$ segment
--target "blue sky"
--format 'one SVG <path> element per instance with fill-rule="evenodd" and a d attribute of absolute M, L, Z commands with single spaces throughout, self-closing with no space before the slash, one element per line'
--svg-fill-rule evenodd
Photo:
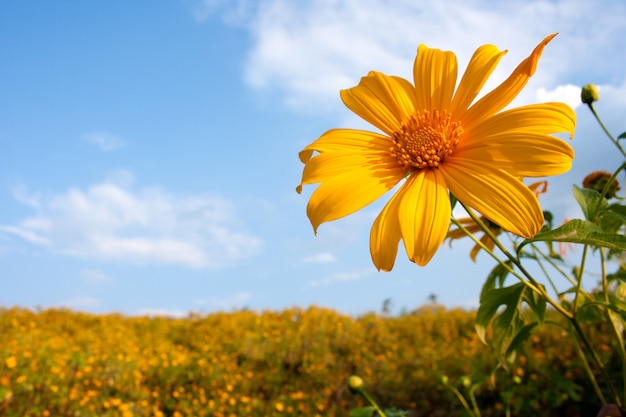
<path fill-rule="evenodd" d="M 586 109 L 579 105 L 579 87 L 590 82 L 600 85 L 601 99 L 597 107 L 615 134 L 626 130 L 626 5 L 620 0 L 602 2 L 514 0 L 509 2 L 471 1 L 368 1 L 204 0 L 74 2 L 10 1 L 0 2 L 0 269 L 2 277 L 0 307 L 64 307 L 98 313 L 185 315 L 189 311 L 207 312 L 239 308 L 274 309 L 315 304 L 354 314 L 379 309 L 386 298 L 392 299 L 393 312 L 420 306 L 433 294 L 447 306 L 473 307 L 492 261 L 483 253 L 474 264 L 468 259 L 469 242 L 442 248 L 429 265 L 421 269 L 406 260 L 402 248 L 393 272 L 378 273 L 369 259 L 369 228 L 384 200 L 356 214 L 321 226 L 315 237 L 305 213 L 311 185 L 300 196 L 294 191 L 303 170 L 296 153 L 326 130 L 336 127 L 370 128 L 341 105 L 339 90 L 355 85 L 371 69 L 409 78 L 418 44 L 455 51 L 462 71 L 475 48 L 487 42 L 509 51 L 483 91 L 495 87 L 549 33 L 560 32 L 546 49 L 535 76 L 514 104 L 556 100 L 576 106 L 578 117 L 573 171 L 551 181 L 550 192 L 541 199 L 544 208 L 554 211 L 558 221 L 579 216 L 570 188 L 593 169 L 614 169 L 619 160 Z"/>

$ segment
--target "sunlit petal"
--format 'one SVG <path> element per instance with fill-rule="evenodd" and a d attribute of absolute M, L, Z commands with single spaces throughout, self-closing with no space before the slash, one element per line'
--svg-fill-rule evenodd
<path fill-rule="evenodd" d="M 545 46 L 556 36 L 556 33 L 545 38 L 533 51 L 530 56 L 523 61 L 505 81 L 473 105 L 464 115 L 462 121 L 464 127 L 469 127 L 474 123 L 487 116 L 497 113 L 509 104 L 521 91 L 535 71 L 539 59 Z"/>
<path fill-rule="evenodd" d="M 506 172 L 495 170 L 487 163 L 473 161 L 469 164 L 464 161 L 460 163 L 448 163 L 440 170 L 451 193 L 463 203 L 476 210 L 504 229 L 526 238 L 531 238 L 540 230 L 544 222 L 543 214 L 536 195 L 516 177 Z"/>
<path fill-rule="evenodd" d="M 461 146 L 476 139 L 483 138 L 502 133 L 516 131 L 543 134 L 568 133 L 573 137 L 576 121 L 576 115 L 573 109 L 569 106 L 563 103 L 542 103 L 513 108 L 483 119 L 472 127 L 464 126 L 465 134 L 464 141 Z"/>
<path fill-rule="evenodd" d="M 327 166 L 319 168 L 320 172 L 311 172 L 309 178 L 303 178 L 303 184 L 309 183 L 311 177 L 322 182 L 311 196 L 307 208 L 307 213 L 315 232 L 321 223 L 342 218 L 359 210 L 377 199 L 393 187 L 403 178 L 403 174 L 399 174 L 397 170 L 386 169 L 387 165 L 383 163 L 378 166 L 372 164 L 366 157 L 351 156 L 341 153 L 330 158 Z M 347 164 L 348 170 L 337 173 L 339 167 L 341 163 Z M 317 159 L 332 154 L 321 154 L 312 159 L 309 164 Z"/>
<path fill-rule="evenodd" d="M 404 244 L 408 257 L 418 265 L 423 266 L 427 264 L 445 239 L 450 224 L 451 208 L 448 192 L 444 179 L 438 170 L 426 170 L 417 174 L 412 175 L 404 186 L 406 190 L 398 207 L 400 227 Z"/>
<path fill-rule="evenodd" d="M 370 234 L 370 252 L 374 264 L 379 271 L 391 271 L 394 265 L 398 250 L 401 234 L 398 213 L 398 208 L 399 204 L 407 190 L 404 184 L 390 199 L 374 221 Z"/>
<path fill-rule="evenodd" d="M 347 107 L 362 118 L 389 135 L 401 128 L 403 122 L 415 111 L 414 98 L 414 87 L 407 81 L 398 77 L 387 76 L 381 73 L 372 71 L 367 76 L 362 78 L 358 86 L 340 92 L 342 100 Z"/>
<path fill-rule="evenodd" d="M 470 146 L 462 147 L 455 155 L 455 162 L 470 165 L 475 161 L 483 161 L 490 164 L 494 169 L 506 171 L 515 176 L 522 177 L 536 177 L 558 175 L 571 170 L 574 151 L 570 145 L 563 140 L 547 135 L 521 132 L 517 131 L 512 133 L 499 134 L 473 141 Z"/>
<path fill-rule="evenodd" d="M 353 150 L 355 152 L 383 151 L 388 149 L 391 145 L 390 138 L 376 133 L 361 130 L 343 129 L 333 129 L 328 131 L 302 150 L 299 154 L 300 161 L 305 163 L 311 159 L 314 152 L 345 151 Z"/>
<path fill-rule="evenodd" d="M 451 112 L 455 119 L 460 119 L 463 113 L 467 110 L 478 94 L 491 74 L 495 69 L 501 58 L 505 55 L 507 51 L 500 51 L 493 45 L 483 45 L 477 49 L 472 57 L 455 93 L 453 101 L 451 105 Z"/>
<path fill-rule="evenodd" d="M 416 92 L 416 102 L 418 110 L 433 109 L 449 109 L 456 85 L 457 72 L 458 70 L 456 57 L 453 52 L 429 48 L 424 45 L 420 45 L 414 65 L 413 73 Z"/>

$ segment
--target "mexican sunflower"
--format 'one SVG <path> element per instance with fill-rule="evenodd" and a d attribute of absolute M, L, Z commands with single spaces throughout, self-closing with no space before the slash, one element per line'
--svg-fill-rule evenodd
<path fill-rule="evenodd" d="M 413 84 L 404 79 L 372 71 L 355 87 L 340 92 L 342 100 L 349 109 L 381 131 L 381 133 L 349 129 L 332 129 L 299 152 L 300 160 L 305 164 L 298 193 L 304 184 L 319 184 L 308 201 L 307 214 L 316 233 L 321 223 L 341 218 L 357 211 L 398 186 L 395 192 L 374 221 L 370 236 L 370 252 L 376 268 L 388 271 L 392 269 L 401 239 L 410 260 L 422 266 L 429 262 L 445 238 L 450 222 L 451 206 L 449 193 L 505 230 L 526 238 L 534 236 L 543 226 L 543 215 L 537 197 L 519 178 L 552 176 L 566 172 L 572 167 L 573 149 L 564 141 L 550 134 L 568 132 L 572 137 L 575 126 L 575 112 L 563 103 L 543 103 L 502 110 L 518 95 L 534 72 L 543 49 L 556 34 L 546 37 L 504 82 L 476 101 L 476 97 L 506 51 L 499 51 L 494 45 L 483 45 L 475 51 L 457 87 L 457 61 L 454 53 L 419 45 L 413 68 Z"/>

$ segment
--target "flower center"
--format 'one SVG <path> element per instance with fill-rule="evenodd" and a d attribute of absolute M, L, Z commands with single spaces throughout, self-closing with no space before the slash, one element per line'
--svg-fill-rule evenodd
<path fill-rule="evenodd" d="M 405 167 L 411 171 L 429 168 L 437 168 L 446 158 L 452 154 L 459 142 L 458 137 L 464 132 L 459 122 L 451 122 L 451 115 L 446 110 L 430 112 L 426 110 L 415 112 L 400 129 L 392 134 L 393 145 L 390 149 L 390 153 Z"/>

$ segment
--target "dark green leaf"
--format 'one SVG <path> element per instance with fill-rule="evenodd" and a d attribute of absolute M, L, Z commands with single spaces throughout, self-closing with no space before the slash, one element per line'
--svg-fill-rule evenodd
<path fill-rule="evenodd" d="M 608 206 L 607 200 L 596 191 L 591 189 L 584 189 L 574 185 L 573 188 L 573 193 L 582 210 L 586 220 L 595 221 L 599 209 Z"/>
<path fill-rule="evenodd" d="M 619 140 L 625 138 L 626 138 L 626 132 L 624 132 L 620 134 L 617 138 Z"/>
<path fill-rule="evenodd" d="M 349 416 L 352 417 L 371 417 L 376 409 L 372 406 L 364 406 L 366 407 L 362 407 L 354 408 L 350 411 Z"/>
<path fill-rule="evenodd" d="M 520 347 L 522 343 L 528 339 L 530 335 L 533 328 L 540 323 L 534 322 L 522 327 L 515 336 L 507 349 L 506 357 L 513 356 Z"/>
<path fill-rule="evenodd" d="M 533 242 L 542 241 L 567 242 L 585 244 L 619 250 L 626 250 L 626 236 L 619 234 L 605 232 L 597 225 L 588 221 L 578 219 L 574 219 L 561 226 L 556 229 L 550 231 L 537 233 L 534 238 L 525 240 L 521 242 L 517 249 L 518 253 L 526 245 Z"/>
<path fill-rule="evenodd" d="M 452 210 L 453 208 L 454 210 L 456 203 L 457 205 L 458 200 L 452 193 L 449 193 L 450 202 Z"/>
<path fill-rule="evenodd" d="M 512 265 L 511 261 L 506 261 L 504 265 L 498 263 L 492 270 L 489 274 L 482 288 L 480 296 L 480 300 L 482 300 L 484 294 L 493 289 L 497 287 L 502 287 Z"/>

